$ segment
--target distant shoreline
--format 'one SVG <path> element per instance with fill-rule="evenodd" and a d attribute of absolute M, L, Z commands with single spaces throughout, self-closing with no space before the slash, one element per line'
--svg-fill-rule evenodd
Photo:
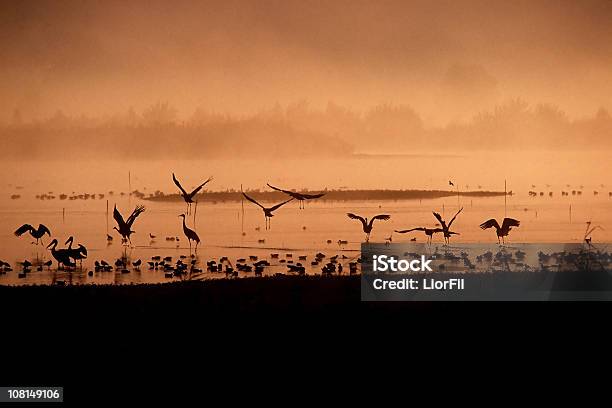
<path fill-rule="evenodd" d="M 405 200 L 432 199 L 456 196 L 459 195 L 465 197 L 491 197 L 504 196 L 505 192 L 489 191 L 465 191 L 461 192 L 444 190 L 361 190 L 342 190 L 310 191 L 309 193 L 315 193 L 324 192 L 325 196 L 312 201 L 354 201 L 377 200 Z M 237 202 L 242 200 L 242 196 L 240 191 L 219 191 L 215 192 L 205 192 L 201 193 L 196 197 L 200 201 L 212 202 L 221 201 L 233 201 Z M 247 194 L 256 200 L 277 202 L 287 197 L 284 193 L 273 191 L 246 191 Z M 184 200 L 180 194 L 170 194 L 158 193 L 155 195 L 145 196 L 141 193 L 135 191 L 135 194 L 144 200 L 162 202 L 179 202 Z"/>

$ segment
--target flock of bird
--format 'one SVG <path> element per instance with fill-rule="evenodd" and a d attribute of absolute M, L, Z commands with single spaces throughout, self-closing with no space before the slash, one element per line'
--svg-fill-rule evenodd
<path fill-rule="evenodd" d="M 81 243 L 75 244 L 72 235 L 64 244 L 65 248 L 58 248 L 59 240 L 54 238 L 46 247 L 57 263 L 58 268 L 73 268 L 87 258 L 87 248 Z M 288 199 L 272 206 L 265 206 L 243 191 L 242 196 L 248 201 L 261 208 L 264 218 L 266 230 L 270 228 L 271 219 L 276 211 L 293 200 L 298 200 L 300 209 L 304 209 L 307 201 L 323 197 L 326 193 L 310 194 L 297 192 L 266 184 L 270 189 L 287 194 Z M 182 220 L 183 233 L 187 239 L 191 253 L 193 244 L 196 252 L 202 240 L 195 231 L 187 226 L 186 215 L 191 213 L 196 195 L 214 178 L 210 177 L 190 192 L 184 189 L 174 173 L 172 173 L 172 178 L 187 206 L 185 213 L 178 215 Z M 419 231 L 426 235 L 427 244 L 431 245 L 434 234 L 442 233 L 445 247 L 450 245 L 451 236 L 461 234 L 450 229 L 464 208 L 460 208 L 448 222 L 437 212 L 432 212 L 437 222 L 435 227 L 417 227 L 393 231 L 402 234 Z M 137 205 L 126 220 L 115 205 L 113 211 L 113 218 L 117 224 L 113 229 L 119 234 L 124 245 L 132 245 L 131 235 L 135 233 L 133 229 L 134 223 L 145 210 L 144 205 Z M 513 228 L 520 226 L 520 220 L 505 217 L 500 224 L 496 219 L 485 220 L 479 227 L 484 230 L 494 228 L 499 244 L 505 244 L 505 239 Z M 365 237 L 365 242 L 369 242 L 375 221 L 386 221 L 392 219 L 390 214 L 379 214 L 369 218 L 352 213 L 346 213 L 349 219 L 360 221 Z M 148 264 L 151 269 L 163 268 L 166 273 L 180 273 L 190 266 L 190 272 L 199 271 L 195 266 L 195 259 L 188 265 L 180 260 L 174 265 L 164 261 L 158 261 L 153 258 Z M 35 244 L 43 244 L 44 235 L 52 236 L 50 229 L 42 223 L 36 228 L 29 224 L 23 224 L 14 233 L 17 237 L 27 233 L 36 240 Z M 249 271 L 253 268 L 260 274 L 263 260 L 250 266 L 242 262 L 237 262 L 236 269 L 240 271 Z M 106 271 L 113 268 L 104 261 L 95 261 L 96 271 Z M 291 272 L 303 273 L 305 269 L 301 263 L 293 264 L 287 264 Z M 324 274 L 336 271 L 335 262 L 329 261 L 322 269 Z M 115 266 L 125 271 L 127 260 L 118 260 Z M 33 265 L 27 260 L 21 263 L 24 273 Z M 10 265 L 0 260 L 0 272 L 10 269 Z M 143 261 L 139 260 L 132 263 L 133 268 L 139 269 Z M 38 267 L 51 267 L 52 262 L 48 261 Z M 318 265 L 323 259 L 316 258 L 311 265 Z M 179 241 L 179 237 L 166 237 L 166 240 Z M 215 266 L 209 263 L 207 269 L 217 271 Z M 234 267 L 225 270 L 230 275 L 234 273 Z M 339 245 L 346 245 L 349 241 L 338 240 Z M 107 241 L 112 241 L 113 237 L 107 234 Z M 152 241 L 156 238 L 154 234 L 149 234 Z M 385 240 L 392 243 L 392 236 Z M 341 274 L 342 270 L 341 263 L 338 268 Z M 454 186 L 451 180 L 448 185 Z M 589 241 L 585 235 L 585 242 Z M 415 237 L 410 241 L 416 241 Z"/>

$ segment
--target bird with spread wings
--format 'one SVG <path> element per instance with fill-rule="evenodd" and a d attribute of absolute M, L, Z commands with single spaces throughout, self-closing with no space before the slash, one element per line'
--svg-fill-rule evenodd
<path fill-rule="evenodd" d="M 278 209 L 282 206 L 293 200 L 293 198 L 290 199 L 286 201 L 280 203 L 272 207 L 265 207 L 254 199 L 250 197 L 245 193 L 243 192 L 243 196 L 249 201 L 250 201 L 260 207 L 261 207 L 264 213 L 265 221 L 266 225 L 266 229 L 270 229 L 270 220 L 272 216 L 273 218 L 273 212 Z"/>
<path fill-rule="evenodd" d="M 172 176 L 174 184 L 181 190 L 181 195 L 187 204 L 187 214 L 189 214 L 191 208 L 191 204 L 194 202 L 193 199 L 196 194 L 208 183 L 214 179 L 210 177 L 203 183 L 196 188 L 189 194 L 181 185 L 173 172 Z"/>
<path fill-rule="evenodd" d="M 424 231 L 427 237 L 427 243 L 430 245 L 434 234 L 437 233 L 443 232 L 445 231 L 441 228 L 431 228 L 421 227 L 417 227 L 415 228 L 404 230 L 395 230 L 396 233 L 402 233 L 400 234 L 408 233 L 414 231 Z M 449 232 L 449 234 L 459 234 L 454 232 L 453 232 Z"/>
<path fill-rule="evenodd" d="M 497 236 L 499 243 L 501 237 L 501 243 L 505 243 L 504 238 L 506 235 L 507 237 L 512 227 L 520 227 L 520 221 L 515 219 L 509 218 L 504 218 L 501 227 L 496 219 L 490 219 L 481 224 L 480 228 L 484 230 L 490 228 L 495 227 Z"/>
<path fill-rule="evenodd" d="M 290 196 L 299 201 L 300 209 L 304 209 L 305 200 L 309 200 L 319 198 L 325 195 L 326 193 L 311 194 L 294 192 L 295 191 L 286 190 L 273 186 L 268 183 L 266 185 L 274 190 L 282 192 Z"/>
<path fill-rule="evenodd" d="M 463 206 L 454 216 L 447 225 L 445 221 L 444 221 L 439 213 L 435 212 L 433 212 L 434 217 L 438 220 L 442 228 L 445 241 L 447 245 L 450 243 L 450 237 L 453 235 L 458 235 L 458 233 L 455 233 L 451 231 L 450 230 L 452 224 L 455 220 L 458 215 L 462 212 L 463 208 Z"/>
<path fill-rule="evenodd" d="M 38 229 L 35 229 L 31 224 L 25 224 L 20 227 L 14 232 L 15 236 L 20 236 L 28 232 L 29 232 L 32 237 L 36 239 L 37 246 L 39 242 L 43 245 L 42 238 L 45 234 L 51 235 L 50 231 L 44 224 L 39 224 Z"/>
<path fill-rule="evenodd" d="M 385 221 L 391 219 L 390 215 L 384 214 L 377 215 L 371 218 L 369 222 L 367 218 L 362 217 L 352 213 L 347 213 L 347 216 L 351 219 L 359 220 L 362 224 L 364 233 L 366 234 L 366 242 L 369 242 L 370 235 L 373 228 L 373 224 L 375 220 Z"/>
<path fill-rule="evenodd" d="M 145 211 L 145 207 L 141 205 L 137 206 L 130 216 L 128 218 L 125 222 L 122 216 L 117 209 L 115 204 L 114 208 L 113 217 L 118 224 L 118 228 L 114 227 L 113 229 L 117 230 L 122 237 L 122 242 L 127 243 L 127 242 L 131 243 L 130 235 L 136 231 L 130 230 L 135 220 L 139 215 Z"/>

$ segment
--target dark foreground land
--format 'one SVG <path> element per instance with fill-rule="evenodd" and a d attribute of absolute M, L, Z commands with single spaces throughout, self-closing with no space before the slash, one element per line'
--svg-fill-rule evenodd
<path fill-rule="evenodd" d="M 190 281 L 156 284 L 112 285 L 27 286 L 0 286 L 0 310 L 9 311 L 11 316 L 18 314 L 40 319 L 50 316 L 55 320 L 64 317 L 127 316 L 152 316 L 176 319 L 186 315 L 192 315 L 207 318 L 228 313 L 250 314 L 265 313 L 341 313 L 392 310 L 412 310 L 421 302 L 361 302 L 362 283 L 360 275 L 350 276 L 279 276 L 275 277 Z M 542 300 L 583 300 L 612 297 L 612 272 L 600 271 L 467 273 L 463 274 L 437 273 L 410 275 L 419 279 L 425 278 L 432 279 L 465 278 L 467 283 L 464 292 L 468 298 L 478 298 L 477 294 L 485 294 L 484 300 L 496 300 L 496 293 L 500 293 L 500 300 L 513 299 L 512 294 L 534 291 L 549 293 Z M 449 300 L 461 300 L 460 296 L 448 296 Z M 367 280 L 379 275 L 368 275 Z"/>

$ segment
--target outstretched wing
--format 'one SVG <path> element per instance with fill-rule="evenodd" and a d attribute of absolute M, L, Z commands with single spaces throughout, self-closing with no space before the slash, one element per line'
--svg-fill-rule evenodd
<path fill-rule="evenodd" d="M 247 194 L 243 192 L 243 196 L 248 200 L 257 205 L 263 209 L 266 208 L 259 203 L 255 200 L 247 195 Z"/>
<path fill-rule="evenodd" d="M 425 228 L 421 227 L 416 227 L 418 228 L 414 228 L 405 230 L 395 230 L 396 233 L 407 233 L 413 231 L 425 231 Z"/>
<path fill-rule="evenodd" d="M 480 228 L 484 230 L 489 228 L 494 227 L 497 229 L 501 228 L 500 227 L 498 223 L 495 219 L 489 219 L 480 225 Z"/>
<path fill-rule="evenodd" d="M 366 221 L 364 218 L 352 213 L 347 213 L 347 215 L 349 218 L 359 220 L 363 225 L 364 231 L 367 226 Z"/>
<path fill-rule="evenodd" d="M 199 186 L 191 192 L 190 197 L 192 197 L 199 192 L 202 188 L 204 186 L 208 183 L 214 179 L 211 177 L 209 177 L 206 181 Z"/>
<path fill-rule="evenodd" d="M 319 198 L 325 195 L 327 193 L 309 194 L 303 194 L 302 192 L 301 196 L 306 199 L 314 199 Z"/>
<path fill-rule="evenodd" d="M 51 236 L 51 232 L 50 231 L 45 225 L 41 224 L 39 224 L 38 230 L 42 232 L 43 234 L 45 233 Z"/>
<path fill-rule="evenodd" d="M 180 183 L 175 176 L 173 172 L 172 177 L 175 184 L 181 191 L 184 195 L 188 195 L 188 194 L 181 185 Z"/>
<path fill-rule="evenodd" d="M 288 200 L 278 204 L 270 208 L 270 210 L 271 212 L 276 210 L 285 204 L 293 200 L 293 198 L 292 198 Z"/>
<path fill-rule="evenodd" d="M 24 224 L 15 231 L 14 233 L 16 236 L 20 236 L 29 231 L 34 231 L 34 228 L 29 224 Z"/>
<path fill-rule="evenodd" d="M 273 186 L 268 183 L 267 182 L 267 186 L 274 190 L 282 192 L 289 195 L 293 196 L 294 192 L 287 190 L 286 190 L 276 187 Z"/>
<path fill-rule="evenodd" d="M 509 228 L 512 227 L 519 227 L 520 225 L 520 221 L 515 219 L 509 218 L 504 218 L 502 225 L 502 229 L 504 230 Z"/>
<path fill-rule="evenodd" d="M 121 227 L 125 225 L 125 222 L 122 216 L 117 209 L 115 204 L 113 213 L 113 217 L 117 223 L 119 227 L 120 230 L 121 228 Z"/>
<path fill-rule="evenodd" d="M 130 227 L 132 226 L 135 220 L 139 215 L 145 211 L 145 207 L 141 205 L 138 205 L 129 217 L 126 223 Z"/>
<path fill-rule="evenodd" d="M 463 206 L 455 215 L 450 221 L 448 224 L 448 228 L 450 229 L 452 224 L 456 218 L 463 209 Z"/>
<path fill-rule="evenodd" d="M 371 218 L 371 219 L 369 222 L 369 227 L 371 228 L 375 220 L 379 220 L 383 221 L 388 220 L 391 218 L 390 215 L 382 214 L 381 215 L 377 215 Z"/>
<path fill-rule="evenodd" d="M 444 228 L 446 228 L 446 226 L 445 222 L 442 218 L 440 214 L 436 212 L 433 212 L 434 217 L 435 217 Z"/>

